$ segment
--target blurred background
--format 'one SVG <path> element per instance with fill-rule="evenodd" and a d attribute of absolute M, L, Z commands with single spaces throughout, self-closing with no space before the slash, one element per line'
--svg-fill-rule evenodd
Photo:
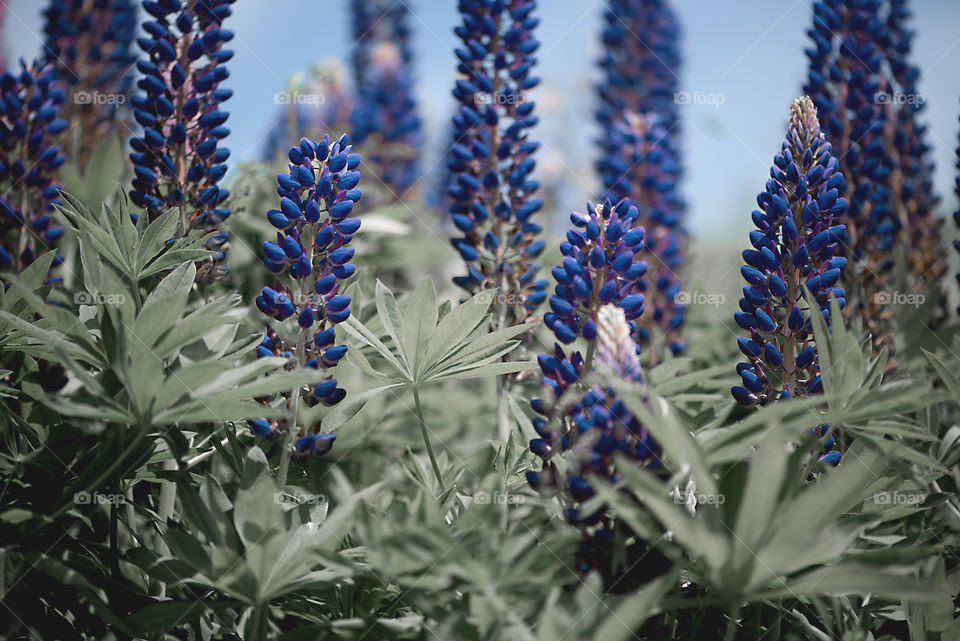
<path fill-rule="evenodd" d="M 789 104 L 804 82 L 812 0 L 740 0 L 735 3 L 688 0 L 675 4 L 684 29 L 684 64 L 678 75 L 690 101 L 681 109 L 685 174 L 682 190 L 689 204 L 689 230 L 702 243 L 739 243 L 749 226 L 749 215 L 782 138 Z M 236 93 L 229 104 L 233 169 L 241 160 L 262 158 L 271 128 L 283 111 L 275 96 L 286 88 L 290 77 L 321 61 L 338 61 L 346 71 L 353 43 L 347 3 L 311 0 L 239 0 L 226 26 L 237 34 L 231 46 L 236 51 L 228 84 Z M 551 0 L 541 3 L 539 69 L 543 81 L 534 93 L 541 121 L 533 135 L 544 144 L 538 156 L 539 176 L 545 187 L 555 189 L 559 208 L 549 212 L 558 231 L 570 209 L 581 209 L 599 186 L 594 172 L 596 128 L 593 117 L 599 30 L 604 3 L 600 0 Z M 924 74 L 919 84 L 937 167 L 937 185 L 944 213 L 954 210 L 954 155 L 959 127 L 956 117 L 960 92 L 960 1 L 914 0 L 914 60 Z M 427 135 L 423 171 L 434 175 L 440 172 L 454 100 L 449 96 L 453 81 L 456 13 L 456 0 L 403 0 L 411 8 L 417 96 Z M 42 46 L 41 1 L 8 0 L 2 41 L 7 61 L 38 56 Z M 437 181 L 427 175 L 427 188 Z"/>

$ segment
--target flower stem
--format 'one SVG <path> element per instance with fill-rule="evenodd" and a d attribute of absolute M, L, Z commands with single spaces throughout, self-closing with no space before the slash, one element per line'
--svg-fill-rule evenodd
<path fill-rule="evenodd" d="M 250 634 L 249 639 L 252 641 L 267 641 L 269 630 L 269 618 L 268 614 L 269 608 L 269 603 L 263 603 L 254 607 L 252 616 L 250 620 Z"/>
<path fill-rule="evenodd" d="M 295 440 L 298 432 L 296 428 L 300 392 L 299 388 L 292 390 L 289 405 L 289 410 L 287 424 L 287 431 L 283 439 L 283 447 L 280 464 L 278 472 L 278 482 L 281 489 L 285 487 L 287 479 L 289 467 Z"/>
<path fill-rule="evenodd" d="M 509 417 L 509 379 L 507 375 L 503 375 L 497 378 L 498 398 L 497 409 L 499 438 L 505 441 L 510 439 L 511 433 L 511 427 Z"/>
<path fill-rule="evenodd" d="M 298 433 L 297 425 L 300 391 L 299 386 L 292 390 L 290 395 L 287 427 L 278 475 L 278 482 L 282 490 L 286 485 L 290 461 L 295 440 Z M 297 367 L 302 367 L 304 363 L 308 328 L 299 327 L 297 343 L 295 350 L 295 362 Z M 304 226 L 304 234 L 308 240 L 304 251 L 313 265 L 314 247 L 317 223 Z M 306 306 L 310 289 L 308 279 L 304 278 L 300 283 L 299 300 L 294 302 L 299 310 Z"/>
<path fill-rule="evenodd" d="M 434 473 L 439 485 L 442 494 L 446 492 L 446 488 L 442 476 L 435 454 L 430 441 L 428 430 L 424 417 L 421 403 L 417 387 L 413 387 L 413 392 L 416 410 L 418 417 L 424 442 Z"/>
<path fill-rule="evenodd" d="M 724 641 L 734 641 L 738 627 L 738 620 L 741 610 L 741 606 L 730 607 L 728 614 L 729 619 L 727 625 L 724 637 Z"/>

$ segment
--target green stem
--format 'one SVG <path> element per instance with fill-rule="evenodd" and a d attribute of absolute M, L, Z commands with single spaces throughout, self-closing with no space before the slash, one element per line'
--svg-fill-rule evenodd
<path fill-rule="evenodd" d="M 111 568 L 111 574 L 117 580 L 120 576 L 119 557 L 118 534 L 119 513 L 117 496 L 119 495 L 119 480 L 113 486 L 113 494 L 110 498 L 110 514 L 109 537 Z"/>
<path fill-rule="evenodd" d="M 445 493 L 446 489 L 438 463 L 430 441 L 428 430 L 424 417 L 417 387 L 413 387 L 413 392 L 416 410 L 420 424 L 421 430 L 425 445 L 432 467 L 440 488 L 441 494 Z"/>
<path fill-rule="evenodd" d="M 250 641 L 265 641 L 268 639 L 269 627 L 269 603 L 263 603 L 255 607 L 250 622 Z"/>
<path fill-rule="evenodd" d="M 295 441 L 299 431 L 297 421 L 300 396 L 300 386 L 291 391 L 290 395 L 287 427 L 278 475 L 278 482 L 281 489 L 286 488 L 289 467 Z M 295 361 L 298 367 L 304 364 L 308 329 L 300 326 L 295 351 Z M 305 225 L 303 237 L 307 239 L 305 250 L 312 266 L 314 257 L 314 247 L 317 223 Z M 305 303 L 310 291 L 307 279 L 301 279 L 299 296 L 300 300 L 294 302 L 300 309 Z"/>
<path fill-rule="evenodd" d="M 172 517 L 174 509 L 176 497 L 176 482 L 173 481 L 161 480 L 160 494 L 158 504 L 158 515 L 161 526 L 161 533 L 165 533 L 168 520 Z M 175 458 L 163 462 L 163 469 L 167 471 L 174 471 L 178 469 L 177 460 Z M 170 550 L 162 536 L 158 539 L 158 547 L 162 555 L 170 555 Z M 159 583 L 160 597 L 166 597 L 166 583 Z"/>
<path fill-rule="evenodd" d="M 741 609 L 740 605 L 730 608 L 728 615 L 729 619 L 724 637 L 724 641 L 734 641 L 738 627 L 738 620 Z"/>
<path fill-rule="evenodd" d="M 509 380 L 508 375 L 504 375 L 497 378 L 498 396 L 498 402 L 497 409 L 499 438 L 505 441 L 509 440 L 511 436 L 511 427 L 509 417 Z"/>

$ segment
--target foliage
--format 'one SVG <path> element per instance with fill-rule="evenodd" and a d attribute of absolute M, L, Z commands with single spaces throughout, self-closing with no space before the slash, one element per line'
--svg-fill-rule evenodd
<path fill-rule="evenodd" d="M 682 347 L 653 360 L 642 335 L 645 314 L 670 305 L 646 300 L 650 230 L 634 197 L 589 207 L 562 239 L 533 240 L 544 232 L 527 219 L 545 204 L 535 197 L 531 103 L 486 101 L 487 72 L 500 64 L 517 66 L 497 77 L 511 97 L 531 89 L 536 23 L 533 0 L 460 0 L 461 73 L 458 116 L 471 138 L 454 160 L 468 211 L 454 205 L 452 224 L 493 227 L 494 190 L 478 180 L 490 169 L 515 190 L 517 208 L 501 212 L 500 245 L 469 228 L 453 252 L 436 213 L 411 200 L 386 200 L 350 219 L 361 161 L 340 131 L 294 148 L 291 166 L 247 163 L 225 178 L 224 157 L 199 164 L 192 186 L 212 190 L 190 213 L 235 212 L 230 218 L 184 225 L 176 187 L 149 212 L 116 186 L 154 157 L 128 164 L 118 135 L 107 135 L 86 161 L 47 143 L 60 90 L 6 75 L 8 125 L 31 125 L 48 164 L 26 184 L 21 141 L 4 150 L 4 175 L 29 202 L 9 231 L 29 233 L 22 221 L 40 219 L 57 251 L 12 252 L 0 279 L 0 638 L 559 641 L 564 639 L 946 641 L 960 637 L 960 404 L 960 323 L 942 313 L 942 282 L 915 280 L 927 302 L 884 318 L 897 356 L 862 323 L 845 323 L 841 305 L 867 291 L 829 254 L 793 261 L 804 243 L 826 247 L 835 221 L 813 221 L 814 209 L 840 214 L 841 180 L 817 172 L 812 146 L 826 147 L 804 100 L 755 213 L 754 249 L 745 252 L 746 304 L 711 315 L 697 300 L 685 306 Z M 315 286 L 325 270 L 338 271 L 336 290 L 316 291 L 336 320 L 336 401 L 297 408 L 294 418 L 338 439 L 326 456 L 292 457 L 283 442 L 250 433 L 259 420 L 291 419 L 284 398 L 314 395 L 328 374 L 286 349 L 264 354 L 264 311 L 280 335 L 311 332 L 319 318 L 267 298 L 263 257 L 279 278 Z M 210 64 L 193 70 L 212 117 L 188 115 L 192 136 L 223 127 L 215 77 L 224 78 L 227 1 L 195 2 L 181 18 L 179 0 L 145 0 L 153 33 L 139 44 L 168 43 L 197 28 Z M 605 40 L 610 102 L 635 96 L 617 80 L 629 33 L 609 19 L 630 8 L 630 24 L 656 25 L 651 49 L 676 62 L 676 19 L 662 0 L 610 0 Z M 903 0 L 863 0 L 857 12 L 891 6 L 882 47 L 897 87 L 914 86 Z M 789 337 L 817 346 L 806 394 L 784 394 L 777 368 Z M 913 157 L 901 169 L 915 190 L 926 183 L 923 144 L 913 113 L 894 113 Z M 181 82 L 167 45 L 159 45 L 166 71 L 145 70 L 147 92 L 162 115 L 167 82 Z M 660 65 L 651 67 L 650 106 L 635 110 L 673 112 Z M 508 139 L 501 162 L 480 162 L 494 132 Z M 680 146 L 671 139 L 662 149 L 672 194 Z M 467 299 L 449 283 L 465 258 L 472 266 Z M 914 271 L 918 259 L 890 251 L 891 274 Z M 502 127 L 469 119 L 478 94 Z M 784 205 L 800 220 L 803 243 L 785 237 Z M 338 248 L 301 256 L 335 226 Z M 535 255 L 552 275 L 554 297 L 533 277 Z M 799 304 L 802 329 L 770 338 L 791 314 Z M 644 137 L 677 114 L 644 114 Z M 767 304 L 782 272 L 797 289 Z M 634 132 L 625 137 L 641 156 L 658 146 Z M 231 264 L 217 279 L 196 277 L 215 260 Z M 409 64 L 408 34 L 399 15 L 398 54 Z M 510 274 L 475 267 L 490 258 L 513 264 Z M 843 459 L 823 456 L 826 425 Z M 925 205 L 915 199 L 902 206 L 922 218 Z M 853 20 L 850 28 L 879 30 L 877 22 Z M 47 96 L 23 105 L 11 92 Z M 736 366 L 746 348 L 753 369 Z"/>

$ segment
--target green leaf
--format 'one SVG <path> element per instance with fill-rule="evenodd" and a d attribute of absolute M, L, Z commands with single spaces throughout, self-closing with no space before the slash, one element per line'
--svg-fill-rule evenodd
<path fill-rule="evenodd" d="M 440 375 L 428 381 L 432 383 L 477 378 L 489 376 L 496 376 L 524 371 L 538 369 L 537 363 L 526 361 L 520 362 L 500 362 L 484 365 L 480 367 L 467 369 L 447 374 Z"/>
<path fill-rule="evenodd" d="M 374 348 L 378 353 L 391 363 L 401 378 L 412 382 L 412 378 L 408 376 L 405 368 L 386 346 L 362 323 L 354 316 L 352 315 L 343 322 L 339 324 L 346 332 L 358 340 L 369 346 Z"/>
<path fill-rule="evenodd" d="M 960 379 L 955 372 L 952 372 L 948 366 L 939 358 L 934 354 L 924 349 L 923 352 L 927 360 L 936 371 L 938 375 L 944 384 L 950 391 L 954 400 L 960 398 Z"/>
<path fill-rule="evenodd" d="M 368 401 L 386 391 L 400 387 L 400 382 L 364 391 L 358 394 L 348 394 L 346 398 L 328 411 L 322 420 L 321 427 L 325 432 L 334 432 L 359 412 Z M 313 414 L 308 410 L 308 417 Z M 312 422 L 312 418 L 305 422 Z"/>
<path fill-rule="evenodd" d="M 376 305 L 380 321 L 388 333 L 409 377 L 413 379 L 413 371 L 411 365 L 411 359 L 407 357 L 404 339 L 405 335 L 402 317 L 396 301 L 392 293 L 379 279 L 376 285 Z"/>
<path fill-rule="evenodd" d="M 648 618 L 659 611 L 661 601 L 677 582 L 677 572 L 673 571 L 666 574 L 643 586 L 641 590 L 625 599 L 607 616 L 593 637 L 594 641 L 632 641 L 637 638 L 635 633 Z"/>
<path fill-rule="evenodd" d="M 495 290 L 484 290 L 452 309 L 439 323 L 432 339 L 430 347 L 427 353 L 427 361 L 432 363 L 440 360 L 459 345 L 485 318 L 495 294 Z"/>
<path fill-rule="evenodd" d="M 185 308 L 190 290 L 195 279 L 196 269 L 192 261 L 180 265 L 166 276 L 150 294 L 144 302 L 134 326 L 134 333 L 141 338 L 146 345 L 153 346 L 162 334 L 175 325 Z"/>
<path fill-rule="evenodd" d="M 413 293 L 406 301 L 403 319 L 403 325 L 405 329 L 404 345 L 414 373 L 414 378 L 419 379 L 423 371 L 430 340 L 438 322 L 438 316 L 435 287 L 431 278 L 427 277 L 422 280 Z"/>
<path fill-rule="evenodd" d="M 612 385 L 618 397 L 653 436 L 662 449 L 666 457 L 677 466 L 671 472 L 675 474 L 681 469 L 688 469 L 696 482 L 698 491 L 707 494 L 717 494 L 715 481 L 710 473 L 701 448 L 677 413 L 666 400 L 646 389 L 649 405 L 643 400 L 644 389 L 618 377 L 610 377 L 607 382 Z"/>
<path fill-rule="evenodd" d="M 178 213 L 176 209 L 170 209 L 148 225 L 141 238 L 134 263 L 136 273 L 140 275 L 144 267 L 160 253 L 166 246 L 169 240 L 175 233 L 178 221 Z"/>

